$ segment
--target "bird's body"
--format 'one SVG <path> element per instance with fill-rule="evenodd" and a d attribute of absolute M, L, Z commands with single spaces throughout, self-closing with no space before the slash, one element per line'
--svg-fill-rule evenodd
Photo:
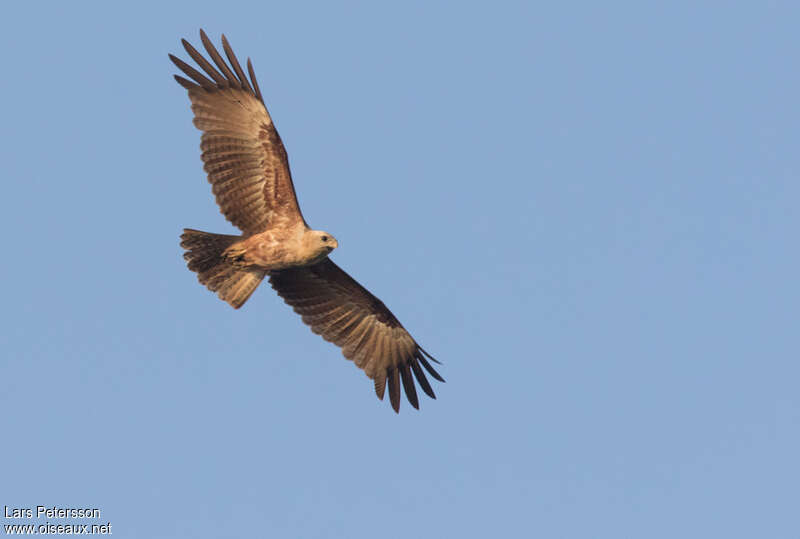
<path fill-rule="evenodd" d="M 344 355 L 355 362 L 374 381 L 377 395 L 382 400 L 387 383 L 393 408 L 398 412 L 401 383 L 411 404 L 418 408 L 414 377 L 428 396 L 436 398 L 420 364 L 437 380 L 443 381 L 427 360 L 436 361 L 421 348 L 384 304 L 333 263 L 328 256 L 339 244 L 330 233 L 310 228 L 303 217 L 296 199 L 286 152 L 264 104 L 251 63 L 248 59 L 248 79 L 224 36 L 221 41 L 230 65 L 226 63 L 202 30 L 201 39 L 216 68 L 184 39 L 184 47 L 206 75 L 170 54 L 171 59 L 192 81 L 176 75 L 176 80 L 188 91 L 195 117 L 194 125 L 203 131 L 201 146 L 204 165 L 216 199 L 225 217 L 243 231 L 241 236 L 215 234 L 186 228 L 180 238 L 190 270 L 197 272 L 199 281 L 236 309 L 241 307 L 266 276 L 280 296 L 298 312 L 313 331 L 341 347 Z"/>
<path fill-rule="evenodd" d="M 261 233 L 245 237 L 228 247 L 223 254 L 225 258 L 242 267 L 255 267 L 271 271 L 281 270 L 312 265 L 320 261 L 339 245 L 330 234 L 320 231 L 312 230 L 303 225 L 299 224 L 287 229 L 271 228 Z"/>

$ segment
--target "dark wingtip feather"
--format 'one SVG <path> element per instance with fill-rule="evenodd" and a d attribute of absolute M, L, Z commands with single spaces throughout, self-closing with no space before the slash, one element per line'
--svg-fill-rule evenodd
<path fill-rule="evenodd" d="M 263 98 L 257 81 L 252 63 L 250 58 L 248 56 L 247 63 L 248 71 L 255 93 L 256 97 L 263 103 Z"/>
<path fill-rule="evenodd" d="M 419 409 L 419 404 L 415 386 L 413 379 L 408 362 L 400 367 L 400 372 L 402 377 L 402 381 L 406 396 L 409 402 L 415 409 Z"/>
<path fill-rule="evenodd" d="M 199 85 L 207 89 L 215 89 L 216 87 L 215 83 L 176 56 L 169 54 L 170 60 L 182 71 Z"/>
<path fill-rule="evenodd" d="M 217 85 L 224 88 L 228 85 L 226 79 L 204 58 L 202 54 L 193 47 L 186 39 L 181 39 L 183 47 L 190 56 L 205 72 L 209 76 L 215 81 Z"/>
<path fill-rule="evenodd" d="M 175 80 L 183 87 L 188 90 L 191 90 L 199 87 L 197 84 L 182 77 L 178 75 L 174 75 Z"/>
<path fill-rule="evenodd" d="M 228 85 L 241 89 L 241 84 L 234 73 L 230 69 L 221 56 L 216 48 L 203 30 L 201 28 L 200 33 L 201 40 L 207 52 L 227 80 Z"/>
<path fill-rule="evenodd" d="M 177 57 L 170 53 L 168 53 L 168 56 L 171 61 L 177 66 L 180 67 L 179 62 L 181 61 Z"/>
<path fill-rule="evenodd" d="M 429 373 L 437 380 L 441 382 L 446 382 L 436 371 L 425 358 L 423 354 L 417 353 L 416 357 Z"/>
<path fill-rule="evenodd" d="M 248 91 L 254 93 L 232 49 L 229 42 L 224 34 L 222 34 L 221 39 L 225 53 L 239 80 L 243 88 Z"/>
<path fill-rule="evenodd" d="M 441 362 L 437 360 L 425 350 L 420 346 L 418 344 L 417 346 L 422 353 L 426 355 L 429 359 L 438 364 L 442 364 Z"/>
<path fill-rule="evenodd" d="M 434 392 L 422 369 L 420 367 L 418 362 L 416 358 L 409 363 L 417 380 L 424 392 L 432 399 L 437 399 Z"/>

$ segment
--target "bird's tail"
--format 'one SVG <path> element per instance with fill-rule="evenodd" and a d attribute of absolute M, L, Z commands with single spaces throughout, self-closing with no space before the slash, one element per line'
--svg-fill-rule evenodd
<path fill-rule="evenodd" d="M 241 239 L 242 237 L 211 233 L 185 228 L 181 238 L 181 246 L 185 249 L 184 258 L 187 262 L 188 268 L 197 273 L 199 282 L 205 285 L 208 289 L 217 293 L 219 297 L 237 309 L 243 305 L 264 278 L 266 271 L 256 268 L 244 268 L 234 265 L 229 259 L 224 256 L 224 251 L 230 246 Z"/>

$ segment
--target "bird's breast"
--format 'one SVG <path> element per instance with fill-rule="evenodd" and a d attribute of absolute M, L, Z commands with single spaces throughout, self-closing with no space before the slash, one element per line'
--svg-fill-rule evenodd
<path fill-rule="evenodd" d="M 277 270 L 306 265 L 308 261 L 304 259 L 301 241 L 296 240 L 296 235 L 282 231 L 267 231 L 253 236 L 245 240 L 245 259 L 252 265 L 268 270 Z"/>

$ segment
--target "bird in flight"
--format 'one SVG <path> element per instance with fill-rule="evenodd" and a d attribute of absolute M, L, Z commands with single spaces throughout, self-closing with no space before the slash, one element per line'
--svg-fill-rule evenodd
<path fill-rule="evenodd" d="M 203 132 L 201 139 L 202 161 L 217 202 L 226 219 L 242 231 L 242 235 L 225 235 L 185 228 L 180 240 L 189 269 L 197 273 L 199 282 L 236 309 L 243 305 L 266 276 L 278 295 L 298 313 L 313 332 L 340 347 L 344 356 L 354 362 L 374 383 L 376 395 L 382 400 L 388 384 L 390 405 L 399 413 L 401 384 L 411 405 L 418 409 L 419 405 L 414 378 L 428 397 L 436 398 L 425 372 L 444 383 L 429 361 L 438 362 L 420 346 L 386 306 L 333 262 L 328 256 L 339 244 L 331 233 L 309 228 L 300 210 L 293 185 L 286 151 L 264 103 L 250 58 L 247 62 L 248 78 L 223 34 L 222 44 L 228 65 L 202 29 L 200 35 L 204 47 L 214 65 L 184 39 L 182 45 L 204 74 L 170 53 L 169 58 L 188 78 L 175 74 L 175 80 L 188 91 L 195 126 Z"/>

